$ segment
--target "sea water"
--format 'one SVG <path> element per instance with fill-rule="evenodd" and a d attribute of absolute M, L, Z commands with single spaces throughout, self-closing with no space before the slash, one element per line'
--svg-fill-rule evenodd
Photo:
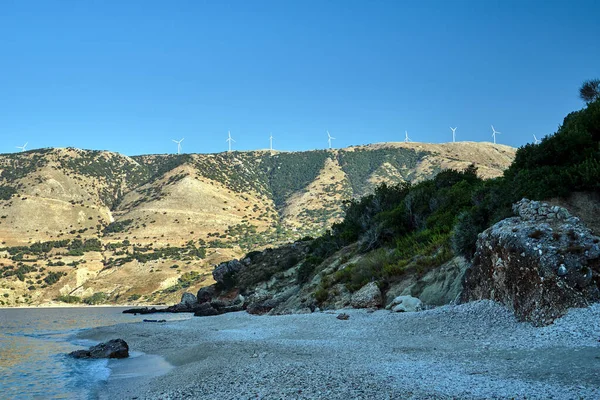
<path fill-rule="evenodd" d="M 140 322 L 145 317 L 121 313 L 126 308 L 114 307 L 80 307 L 76 308 L 26 308 L 0 309 L 0 399 L 94 399 L 98 390 L 111 375 L 112 369 L 109 360 L 77 360 L 65 355 L 72 351 L 85 348 L 97 343 L 75 339 L 75 334 L 83 329 L 129 322 Z M 159 318 L 170 320 L 190 318 L 191 314 L 160 314 Z M 132 359 L 126 362 L 134 366 L 137 357 L 154 357 L 131 351 Z M 116 375 L 124 375 L 122 366 L 117 368 Z M 152 364 L 160 367 L 162 361 L 157 359 Z"/>

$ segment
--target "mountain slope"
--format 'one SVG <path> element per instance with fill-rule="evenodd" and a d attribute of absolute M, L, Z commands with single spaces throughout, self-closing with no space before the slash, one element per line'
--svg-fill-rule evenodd
<path fill-rule="evenodd" d="M 0 278 L 0 301 L 7 304 L 42 303 L 61 295 L 77 296 L 82 299 L 102 292 L 112 301 L 123 302 L 145 295 L 140 301 L 170 301 L 184 289 L 205 285 L 213 263 L 308 235 L 317 236 L 342 219 L 345 201 L 371 193 L 378 184 L 421 181 L 446 168 L 462 169 L 474 162 L 483 178 L 500 176 L 513 159 L 516 150 L 506 146 L 483 143 L 462 142 L 443 144 L 406 143 L 385 143 L 326 151 L 284 152 L 259 151 L 205 154 L 124 156 L 116 153 L 73 149 L 47 149 L 0 155 L 0 237 L 4 251 L 3 274 Z M 40 251 L 36 242 L 61 241 L 47 251 Z"/>

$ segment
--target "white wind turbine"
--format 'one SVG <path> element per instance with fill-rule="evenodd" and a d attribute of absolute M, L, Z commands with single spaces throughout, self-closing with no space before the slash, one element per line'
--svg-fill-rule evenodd
<path fill-rule="evenodd" d="M 176 140 L 171 140 L 176 143 L 177 143 L 177 154 L 180 154 L 181 152 L 181 142 L 185 139 L 183 138 L 178 141 Z"/>
<path fill-rule="evenodd" d="M 16 148 L 21 149 L 22 152 L 26 150 L 26 147 L 28 143 L 27 141 L 23 146 L 15 146 Z"/>
<path fill-rule="evenodd" d="M 534 140 L 534 144 L 536 144 L 536 145 L 540 143 L 542 142 L 536 138 L 538 137 L 535 136 L 535 134 L 533 134 Z"/>
<path fill-rule="evenodd" d="M 333 148 L 332 147 L 331 141 L 336 139 L 330 135 L 329 131 L 326 131 L 328 136 L 328 139 L 329 149 Z"/>
<path fill-rule="evenodd" d="M 271 132 L 270 137 L 270 151 L 273 151 L 273 137 Z"/>
<path fill-rule="evenodd" d="M 404 142 L 411 142 L 411 140 L 408 135 L 408 133 L 409 132 L 405 131 L 405 137 Z"/>
<path fill-rule="evenodd" d="M 450 128 L 452 131 L 453 142 L 455 142 L 455 132 L 457 128 L 457 127 L 454 128 L 450 127 Z"/>
<path fill-rule="evenodd" d="M 493 136 L 494 144 L 496 144 L 496 134 L 501 134 L 501 132 L 495 130 L 492 124 L 491 127 L 493 132 L 492 135 Z"/>
<path fill-rule="evenodd" d="M 228 133 L 228 139 L 225 141 L 228 142 L 229 146 L 228 147 L 228 151 L 231 152 L 232 150 L 231 151 L 231 146 L 232 142 L 235 142 L 235 140 L 231 138 L 231 135 L 229 130 Z"/>

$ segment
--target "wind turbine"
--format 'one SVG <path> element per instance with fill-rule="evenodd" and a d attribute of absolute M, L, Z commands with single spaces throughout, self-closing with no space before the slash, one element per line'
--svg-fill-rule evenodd
<path fill-rule="evenodd" d="M 232 142 L 235 142 L 235 140 L 231 138 L 231 135 L 229 130 L 228 133 L 228 139 L 226 141 L 229 145 L 228 150 L 229 152 L 233 151 L 231 149 L 231 147 Z"/>
<path fill-rule="evenodd" d="M 405 137 L 404 142 L 411 142 L 411 140 L 408 135 L 408 133 L 409 132 L 405 131 Z"/>
<path fill-rule="evenodd" d="M 27 141 L 23 146 L 17 146 L 15 147 L 21 149 L 22 152 L 26 150 L 26 147 L 28 143 Z"/>
<path fill-rule="evenodd" d="M 330 149 L 332 148 L 331 141 L 332 140 L 336 139 L 330 135 L 329 131 L 326 131 L 328 136 L 328 140 L 329 148 Z"/>
<path fill-rule="evenodd" d="M 270 137 L 270 151 L 273 151 L 273 137 L 271 132 Z"/>
<path fill-rule="evenodd" d="M 176 140 L 171 140 L 176 143 L 177 143 L 177 154 L 180 154 L 181 150 L 181 142 L 185 139 L 183 138 L 178 141 Z"/>
<path fill-rule="evenodd" d="M 450 127 L 450 128 L 452 131 L 453 142 L 455 142 L 455 132 L 457 128 L 457 127 L 454 128 Z"/>
<path fill-rule="evenodd" d="M 538 137 L 535 136 L 535 134 L 533 134 L 534 140 L 534 144 L 536 144 L 536 145 L 540 143 L 542 142 L 536 138 Z"/>
<path fill-rule="evenodd" d="M 501 134 L 501 132 L 495 130 L 493 126 L 494 125 L 491 125 L 492 131 L 493 129 L 493 134 L 492 134 L 494 142 L 495 145 L 496 143 L 496 134 Z"/>

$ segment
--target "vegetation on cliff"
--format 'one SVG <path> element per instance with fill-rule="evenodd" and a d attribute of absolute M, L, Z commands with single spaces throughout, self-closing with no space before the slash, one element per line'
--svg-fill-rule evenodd
<path fill-rule="evenodd" d="M 514 161 L 502 177 L 489 180 L 478 179 L 475 166 L 471 166 L 462 171 L 444 170 L 432 179 L 416 184 L 379 185 L 373 194 L 347 202 L 344 220 L 334 226 L 324 235 L 313 241 L 308 254 L 298 271 L 298 282 L 307 282 L 311 276 L 321 271 L 319 264 L 338 251 L 353 243 L 358 243 L 357 251 L 361 253 L 371 252 L 359 263 L 351 264 L 331 275 L 324 276 L 315 294 L 322 300 L 327 299 L 327 290 L 337 283 L 344 283 L 349 291 L 356 291 L 368 282 L 375 281 L 383 288 L 387 287 L 403 274 L 410 273 L 422 274 L 429 269 L 439 266 L 458 254 L 470 259 L 474 253 L 477 235 L 496 222 L 512 215 L 511 205 L 524 197 L 537 200 L 564 197 L 575 191 L 600 193 L 600 99 L 596 99 L 581 110 L 568 115 L 556 133 L 546 137 L 538 144 L 528 144 L 518 150 Z"/>

